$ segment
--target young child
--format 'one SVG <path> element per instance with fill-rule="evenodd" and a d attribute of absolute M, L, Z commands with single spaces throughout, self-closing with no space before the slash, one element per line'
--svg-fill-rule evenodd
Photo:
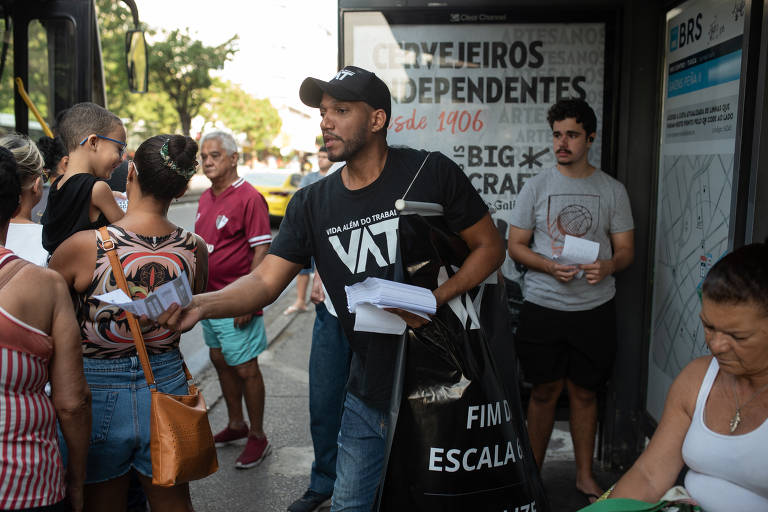
<path fill-rule="evenodd" d="M 118 220 L 124 215 L 105 180 L 109 178 L 113 170 L 121 163 L 126 147 L 126 133 L 120 118 L 96 104 L 86 102 L 77 104 L 65 112 L 58 124 L 59 134 L 69 153 L 69 159 L 66 171 L 51 184 L 47 206 L 42 218 L 43 230 L 43 245 L 50 255 L 66 238 L 79 231 L 98 228 Z"/>

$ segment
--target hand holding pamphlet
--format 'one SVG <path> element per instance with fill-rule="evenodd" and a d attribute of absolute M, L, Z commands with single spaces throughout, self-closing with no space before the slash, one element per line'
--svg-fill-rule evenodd
<path fill-rule="evenodd" d="M 349 312 L 356 314 L 354 330 L 390 334 L 401 334 L 405 331 L 406 323 L 400 316 L 384 310 L 384 308 L 398 308 L 428 319 L 428 314 L 434 314 L 436 310 L 436 300 L 432 292 L 425 288 L 377 278 L 370 277 L 365 280 L 354 285 L 345 287 Z"/>
<path fill-rule="evenodd" d="M 600 244 L 596 242 L 569 235 L 566 235 L 562 253 L 554 260 L 558 263 L 564 265 L 577 265 L 594 263 L 597 259 L 599 252 Z M 583 269 L 576 274 L 575 278 L 581 278 L 584 274 Z"/>
<path fill-rule="evenodd" d="M 138 316 L 146 316 L 155 320 L 174 303 L 184 308 L 192 301 L 192 292 L 186 273 L 182 273 L 179 277 L 162 285 L 144 299 L 133 300 L 120 289 L 93 297 L 103 302 L 117 306 Z"/>

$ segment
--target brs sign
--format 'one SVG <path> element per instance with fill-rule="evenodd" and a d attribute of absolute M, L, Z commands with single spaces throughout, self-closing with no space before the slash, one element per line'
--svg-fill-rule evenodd
<path fill-rule="evenodd" d="M 699 40 L 702 34 L 702 26 L 701 21 L 703 16 L 702 13 L 698 13 L 695 18 L 690 18 L 679 25 L 672 28 L 670 32 L 670 51 L 674 51 L 685 46 L 685 45 Z"/>

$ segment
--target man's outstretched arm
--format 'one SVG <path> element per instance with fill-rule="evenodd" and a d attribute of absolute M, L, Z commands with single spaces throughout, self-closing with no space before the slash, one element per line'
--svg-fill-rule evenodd
<path fill-rule="evenodd" d="M 183 309 L 176 305 L 172 306 L 158 318 L 158 323 L 170 329 L 184 331 L 191 329 L 199 320 L 207 318 L 220 318 L 237 317 L 260 309 L 273 302 L 302 268 L 301 264 L 291 262 L 269 253 L 254 270 L 220 290 L 194 296 L 191 304 Z"/>

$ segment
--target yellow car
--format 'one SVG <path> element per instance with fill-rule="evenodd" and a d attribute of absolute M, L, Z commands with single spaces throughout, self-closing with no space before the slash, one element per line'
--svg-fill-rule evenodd
<path fill-rule="evenodd" d="M 267 203 L 270 217 L 282 219 L 285 214 L 287 206 L 291 198 L 297 189 L 302 177 L 300 173 L 287 171 L 263 171 L 243 174 L 244 179 L 260 192 L 264 197 Z"/>

